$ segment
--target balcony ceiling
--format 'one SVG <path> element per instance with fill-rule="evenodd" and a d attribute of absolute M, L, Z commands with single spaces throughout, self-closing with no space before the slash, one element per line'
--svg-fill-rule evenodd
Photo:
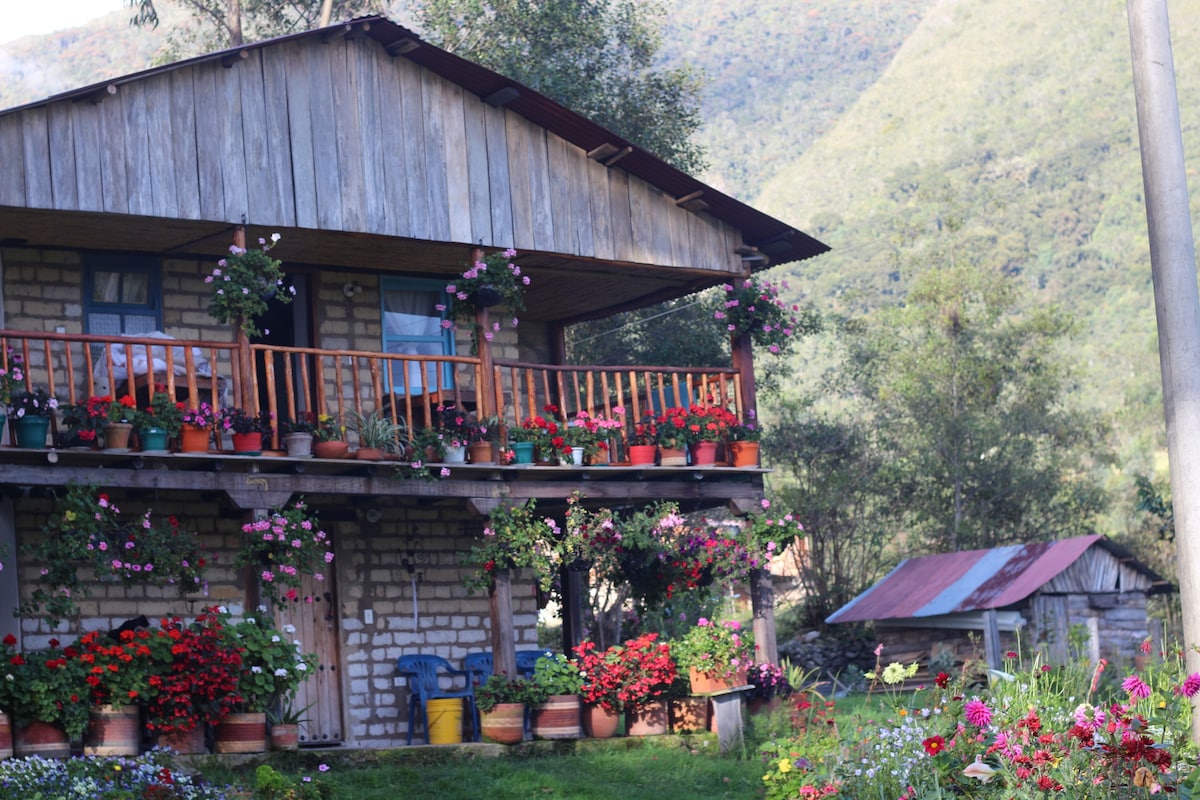
<path fill-rule="evenodd" d="M 522 253 L 516 260 L 531 277 L 525 320 L 575 322 L 684 295 L 729 280 L 730 274 L 698 269 L 648 267 L 644 265 L 564 256 L 548 253 Z M 25 247 L 73 250 L 129 251 L 214 261 L 223 255 L 232 240 L 232 226 L 223 223 L 141 218 L 99 213 L 71 213 L 69 225 L 64 225 L 64 213 L 0 207 L 0 247 Z M 364 234 L 278 228 L 283 238 L 274 252 L 287 269 L 338 269 L 450 279 L 465 268 L 469 246 Z M 252 239 L 275 231 L 250 230 Z"/>

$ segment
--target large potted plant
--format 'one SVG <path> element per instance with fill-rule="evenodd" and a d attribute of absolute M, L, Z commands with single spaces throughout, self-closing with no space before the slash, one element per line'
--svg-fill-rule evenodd
<path fill-rule="evenodd" d="M 354 413 L 351 427 L 358 436 L 358 448 L 355 458 L 367 460 L 382 460 L 386 454 L 398 452 L 401 438 L 407 430 L 402 422 L 395 422 L 378 412 L 367 414 Z"/>
<path fill-rule="evenodd" d="M 470 421 L 464 431 L 467 444 L 468 458 L 471 463 L 478 464 L 487 464 L 496 463 L 497 457 L 497 450 L 496 446 L 500 430 L 499 422 L 495 417 L 484 419 L 474 419 Z"/>
<path fill-rule="evenodd" d="M 658 447 L 658 425 L 657 418 L 653 415 L 647 415 L 634 424 L 628 440 L 627 456 L 631 465 L 638 466 L 653 466 L 656 460 Z"/>
<path fill-rule="evenodd" d="M 533 736 L 542 739 L 575 739 L 581 737 L 581 700 L 580 696 L 583 680 L 579 665 L 564 655 L 548 652 L 536 660 L 532 681 L 539 695 L 533 714 Z"/>
<path fill-rule="evenodd" d="M 746 684 L 746 671 L 752 662 L 752 643 L 742 637 L 740 623 L 734 620 L 727 620 L 719 623 L 703 617 L 682 637 L 673 643 L 672 651 L 681 668 L 688 669 L 693 694 L 704 694 Z"/>
<path fill-rule="evenodd" d="M 549 591 L 555 572 L 553 554 L 560 529 L 552 518 L 539 516 L 536 512 L 536 499 L 531 499 L 522 504 L 502 506 L 490 514 L 481 537 L 462 558 L 462 564 L 475 567 L 463 580 L 468 591 L 490 590 L 497 569 L 529 568 L 534 571 L 536 580 L 542 591 Z"/>
<path fill-rule="evenodd" d="M 141 411 L 138 418 L 142 450 L 158 452 L 167 450 L 168 441 L 177 437 L 181 429 L 184 404 L 173 400 L 165 391 L 166 387 L 156 387 L 148 407 Z"/>
<path fill-rule="evenodd" d="M 274 627 L 267 618 L 266 608 L 260 608 L 259 613 L 232 624 L 227 623 L 224 629 L 226 646 L 239 652 L 242 662 L 237 691 L 242 700 L 237 710 L 218 723 L 214 746 L 217 753 L 263 752 L 267 746 L 267 712 L 289 702 L 299 684 L 311 675 L 316 663 L 315 654 L 301 652 L 298 645 L 285 639 L 283 633 Z"/>
<path fill-rule="evenodd" d="M 630 735 L 648 735 L 663 734 L 667 732 L 669 719 L 666 698 L 677 675 L 677 666 L 668 643 L 660 641 L 656 633 L 647 633 L 625 642 L 620 653 L 620 659 L 628 668 L 624 697 L 626 709 L 627 731 Z"/>
<path fill-rule="evenodd" d="M 43 388 L 17 392 L 12 396 L 7 413 L 14 424 L 17 446 L 24 448 L 42 448 L 46 446 L 52 416 L 58 407 L 58 400 Z"/>
<path fill-rule="evenodd" d="M 592 640 L 584 640 L 574 649 L 582 676 L 580 692 L 583 705 L 582 714 L 583 728 L 588 736 L 594 738 L 610 738 L 615 734 L 619 726 L 621 712 L 624 706 L 625 690 L 628 677 L 628 666 L 621 661 L 622 648 L 614 645 L 602 650 Z"/>
<path fill-rule="evenodd" d="M 207 402 L 202 401 L 193 409 L 186 409 L 181 413 L 180 451 L 185 452 L 208 452 L 212 429 L 219 415 L 217 411 Z"/>
<path fill-rule="evenodd" d="M 104 427 L 104 445 L 107 450 L 114 452 L 128 451 L 130 437 L 139 418 L 135 397 L 126 394 L 109 402 L 107 410 L 107 422 Z"/>
<path fill-rule="evenodd" d="M 686 466 L 687 462 L 688 426 L 688 409 L 680 407 L 673 407 L 667 409 L 656 418 L 655 436 L 660 452 L 659 461 L 662 466 Z"/>
<path fill-rule="evenodd" d="M 282 238 L 275 232 L 268 241 L 262 238 L 258 240 L 259 248 L 244 249 L 232 244 L 229 256 L 219 260 L 215 269 L 204 280 L 213 287 L 209 307 L 209 314 L 222 324 L 235 323 L 247 337 L 260 336 L 261 332 L 257 326 L 257 319 L 268 309 L 267 300 L 273 297 L 281 303 L 290 303 L 295 292 L 294 286 L 282 292 L 284 275 L 279 261 L 267 254 Z"/>
<path fill-rule="evenodd" d="M 156 665 L 146 709 L 147 729 L 158 736 L 158 743 L 181 752 L 204 752 L 206 730 L 234 711 L 243 700 L 238 691 L 242 669 L 242 651 L 230 646 L 224 630 L 229 618 L 224 608 L 206 606 L 190 625 L 178 617 L 162 618 L 150 642 Z"/>
<path fill-rule="evenodd" d="M 756 467 L 759 463 L 759 454 L 762 429 L 758 422 L 755 412 L 751 410 L 746 412 L 744 419 L 729 426 L 727 434 L 727 446 L 731 463 L 735 467 Z"/>
<path fill-rule="evenodd" d="M 14 752 L 19 756 L 67 757 L 70 753 L 70 741 L 80 737 L 88 724 L 90 688 L 85 679 L 84 662 L 78 658 L 78 651 L 71 647 L 63 648 L 57 639 L 51 639 L 47 649 L 27 652 L 16 652 L 14 639 L 6 638 L 3 645 L 4 658 L 0 666 L 0 681 L 7 684 L 8 698 L 6 702 L 14 724 Z"/>
<path fill-rule="evenodd" d="M 66 429 L 62 436 L 62 447 L 74 447 L 97 448 L 100 443 L 99 435 L 107 420 L 108 407 L 112 399 L 107 396 L 91 396 L 83 403 L 59 405 L 62 412 L 62 423 Z"/>
<path fill-rule="evenodd" d="M 530 699 L 530 685 L 526 681 L 500 674 L 492 674 L 482 685 L 475 687 L 475 701 L 481 716 L 481 733 L 484 739 L 501 744 L 517 744 L 524 738 L 526 706 Z"/>
<path fill-rule="evenodd" d="M 137 630 L 123 630 L 115 637 L 96 631 L 87 632 L 78 640 L 79 659 L 83 662 L 86 673 L 86 681 L 91 690 L 91 706 L 89 723 L 84 739 L 84 754 L 89 755 L 135 755 L 139 752 L 141 735 L 140 706 L 147 700 L 151 687 L 151 678 L 155 671 L 154 654 L 151 645 L 153 635 L 147 628 Z"/>

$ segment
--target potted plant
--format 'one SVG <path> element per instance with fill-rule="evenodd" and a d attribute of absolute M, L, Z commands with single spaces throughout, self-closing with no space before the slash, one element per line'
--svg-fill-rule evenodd
<path fill-rule="evenodd" d="M 173 400 L 166 392 L 164 385 L 160 390 L 157 384 L 148 407 L 140 412 L 138 420 L 142 449 L 146 451 L 166 451 L 168 440 L 177 437 L 181 431 L 184 404 Z"/>
<path fill-rule="evenodd" d="M 242 666 L 242 654 L 238 649 L 229 647 L 225 631 L 228 616 L 223 608 L 206 606 L 190 625 L 178 617 L 162 618 L 150 642 L 157 669 L 151 681 L 150 696 L 146 705 L 147 729 L 158 736 L 158 743 L 181 752 L 203 752 L 205 748 L 205 730 L 233 712 L 243 700 L 238 692 Z"/>
<path fill-rule="evenodd" d="M 499 420 L 493 417 L 481 420 L 470 420 L 464 430 L 464 434 L 467 444 L 469 462 L 477 464 L 495 463 L 497 459 L 496 446 L 500 430 Z"/>
<path fill-rule="evenodd" d="M 84 634 L 78 641 L 79 657 L 86 671 L 86 682 L 91 689 L 91 707 L 89 723 L 84 740 L 84 755 L 138 755 L 141 736 L 140 707 L 146 700 L 151 687 L 151 678 L 155 668 L 150 631 L 144 628 L 139 630 L 124 630 L 115 638 L 95 630 Z"/>
<path fill-rule="evenodd" d="M 687 412 L 684 431 L 691 453 L 693 465 L 710 466 L 715 463 L 718 445 L 726 439 L 729 427 L 737 422 L 735 416 L 720 406 L 700 406 L 692 405 Z"/>
<path fill-rule="evenodd" d="M 515 463 L 533 463 L 538 460 L 541 453 L 549 451 L 551 438 L 558 433 L 557 423 L 542 416 L 525 417 L 519 425 L 508 427 L 507 438 L 515 454 Z"/>
<path fill-rule="evenodd" d="M 300 726 L 306 719 L 304 715 L 312 704 L 301 708 L 296 708 L 294 697 L 288 696 L 280 699 L 274 708 L 267 710 L 268 729 L 270 740 L 270 749 L 274 751 L 290 751 L 299 749 Z"/>
<path fill-rule="evenodd" d="M 446 292 L 450 299 L 447 315 L 452 326 L 457 320 L 471 324 L 472 354 L 477 353 L 480 335 L 490 343 L 499 324 L 492 330 L 480 330 L 475 320 L 478 310 L 504 304 L 514 329 L 518 323 L 518 314 L 524 311 L 524 291 L 531 281 L 512 260 L 516 255 L 516 250 L 508 249 L 487 254 L 445 287 Z"/>
<path fill-rule="evenodd" d="M 649 735 L 666 733 L 668 729 L 668 707 L 664 699 L 676 677 L 678 669 L 669 644 L 659 640 L 657 633 L 646 633 L 634 639 L 626 640 L 619 653 L 619 658 L 627 669 L 623 700 L 627 711 L 627 732 L 631 735 Z"/>
<path fill-rule="evenodd" d="M 526 706 L 530 699 L 530 686 L 526 681 L 501 674 L 493 674 L 480 686 L 475 687 L 475 698 L 477 707 L 481 715 L 481 733 L 485 739 L 502 744 L 517 744 L 524 738 Z"/>
<path fill-rule="evenodd" d="M 328 414 L 318 414 L 317 423 L 314 433 L 315 438 L 314 453 L 318 458 L 345 458 L 349 452 L 349 445 L 345 440 L 345 427 L 336 416 Z"/>
<path fill-rule="evenodd" d="M 776 709 L 781 705 L 781 701 L 789 696 L 793 689 L 783 669 L 769 662 L 750 664 L 747 669 L 747 683 L 754 688 L 746 695 L 748 711 L 753 714 Z"/>
<path fill-rule="evenodd" d="M 536 499 L 531 499 L 520 505 L 504 505 L 490 513 L 481 538 L 462 559 L 463 564 L 475 567 L 463 580 L 468 591 L 490 590 L 497 569 L 532 568 L 541 591 L 549 591 L 555 572 L 553 555 L 559 530 L 555 521 L 549 517 L 539 517 L 536 512 Z"/>
<path fill-rule="evenodd" d="M 319 421 L 316 415 L 309 412 L 300 412 L 295 419 L 286 419 L 281 422 L 281 430 L 283 441 L 289 457 L 296 458 L 312 458 L 314 437 L 319 426 Z"/>
<path fill-rule="evenodd" d="M 76 648 L 62 648 L 58 639 L 51 639 L 47 649 L 28 652 L 17 652 L 14 647 L 16 639 L 6 638 L 3 645 L 5 658 L 0 666 L 0 680 L 8 685 L 7 709 L 14 724 L 14 750 L 18 756 L 39 755 L 47 757 L 67 757 L 70 753 L 70 740 L 80 738 L 88 723 L 90 704 L 88 700 L 90 689 L 85 680 L 84 662 L 79 659 Z"/>
<path fill-rule="evenodd" d="M 209 403 L 202 401 L 196 407 L 182 410 L 181 417 L 180 450 L 184 452 L 208 452 L 212 428 L 218 417 L 218 413 Z"/>
<path fill-rule="evenodd" d="M 467 412 L 453 404 L 441 404 L 435 410 L 434 427 L 441 437 L 442 460 L 448 463 L 465 463 L 467 446 L 474 438 L 479 436 L 479 431 Z"/>
<path fill-rule="evenodd" d="M 445 434 L 435 427 L 420 427 L 414 432 L 412 438 L 412 444 L 417 456 L 426 462 L 441 462 L 445 456 Z"/>
<path fill-rule="evenodd" d="M 395 422 L 376 411 L 369 414 L 354 413 L 352 428 L 358 435 L 359 444 L 356 457 L 360 459 L 381 460 L 387 452 L 396 452 L 400 438 L 407 431 L 404 424 Z"/>
<path fill-rule="evenodd" d="M 126 394 L 117 399 L 110 400 L 107 407 L 107 422 L 104 427 L 104 445 L 107 450 L 118 452 L 127 451 L 131 434 L 139 418 L 136 401 L 133 396 Z"/>
<path fill-rule="evenodd" d="M 14 424 L 17 446 L 25 448 L 45 448 L 52 416 L 58 407 L 58 399 L 43 389 L 38 389 L 20 391 L 12 395 L 8 409 L 8 415 Z"/>
<path fill-rule="evenodd" d="M 760 442 L 762 431 L 754 411 L 748 410 L 743 420 L 735 422 L 729 426 L 727 433 L 727 445 L 733 467 L 751 467 L 758 466 Z"/>
<path fill-rule="evenodd" d="M 61 405 L 63 423 L 66 428 L 61 446 L 96 448 L 99 444 L 99 434 L 107 421 L 107 414 L 111 398 L 107 396 L 92 396 L 84 403 Z"/>
<path fill-rule="evenodd" d="M 658 445 L 658 420 L 653 414 L 644 417 L 633 426 L 628 442 L 628 457 L 631 465 L 653 466 L 656 460 Z"/>
<path fill-rule="evenodd" d="M 243 538 L 235 562 L 238 566 L 249 566 L 259 570 L 259 579 L 265 593 L 279 602 L 297 600 L 303 576 L 307 575 L 318 581 L 323 581 L 323 571 L 334 559 L 328 534 L 322 529 L 315 514 L 310 513 L 304 501 L 300 499 L 242 526 Z"/>
<path fill-rule="evenodd" d="M 590 640 L 585 640 L 574 648 L 582 678 L 580 692 L 583 705 L 582 717 L 585 733 L 591 738 L 609 738 L 615 734 L 619 724 L 619 715 L 624 706 L 625 690 L 629 672 L 628 667 L 621 659 L 622 648 L 615 645 L 603 650 Z"/>
<path fill-rule="evenodd" d="M 237 691 L 242 700 L 239 709 L 218 723 L 215 748 L 218 753 L 261 752 L 266 749 L 266 712 L 293 696 L 300 683 L 308 678 L 316 663 L 315 654 L 301 653 L 298 645 L 284 640 L 284 632 L 275 628 L 265 615 L 267 610 L 260 607 L 260 613 L 224 627 L 226 646 L 239 652 L 242 662 Z"/>
<path fill-rule="evenodd" d="M 685 466 L 687 462 L 686 448 L 687 444 L 688 410 L 681 407 L 671 407 L 656 418 L 655 434 L 656 442 L 660 450 L 660 465 L 665 466 Z"/>
<path fill-rule="evenodd" d="M 536 660 L 532 681 L 539 695 L 533 714 L 533 736 L 542 739 L 575 739 L 581 737 L 581 693 L 583 678 L 578 664 L 564 655 L 548 652 Z"/>
<path fill-rule="evenodd" d="M 271 414 L 265 410 L 255 414 L 235 407 L 222 410 L 219 421 L 222 430 L 232 433 L 234 451 L 246 455 L 260 455 L 263 448 L 263 438 L 272 432 Z"/>
<path fill-rule="evenodd" d="M 256 319 L 267 310 L 267 300 L 272 297 L 283 303 L 289 303 L 295 293 L 295 287 L 288 287 L 288 292 L 278 292 L 283 286 L 283 274 L 279 261 L 267 254 L 282 238 L 275 232 L 268 240 L 260 238 L 258 249 L 244 249 L 234 245 L 230 246 L 230 255 L 220 260 L 211 274 L 205 277 L 205 282 L 213 287 L 208 312 L 221 324 L 235 323 L 248 338 L 261 335 Z"/>
<path fill-rule="evenodd" d="M 673 643 L 672 651 L 681 668 L 688 668 L 693 694 L 703 694 L 746 684 L 746 670 L 752 662 L 752 644 L 741 636 L 740 623 L 730 620 L 718 623 L 703 617 L 682 637 Z"/>

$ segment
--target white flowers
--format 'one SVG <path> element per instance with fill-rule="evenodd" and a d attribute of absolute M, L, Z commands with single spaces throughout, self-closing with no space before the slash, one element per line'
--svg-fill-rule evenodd
<path fill-rule="evenodd" d="M 964 769 L 962 774 L 966 777 L 973 777 L 985 784 L 989 782 L 995 777 L 996 770 L 990 766 L 982 762 L 981 756 L 976 755 L 975 761 L 970 764 Z"/>

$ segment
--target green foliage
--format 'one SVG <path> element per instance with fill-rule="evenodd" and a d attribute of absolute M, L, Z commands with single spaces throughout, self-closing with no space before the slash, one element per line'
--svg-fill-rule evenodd
<path fill-rule="evenodd" d="M 486 591 L 490 588 L 495 570 L 510 568 L 531 568 L 543 591 L 549 590 L 553 571 L 555 542 L 558 526 L 551 517 L 539 517 L 536 513 L 536 500 L 530 499 L 523 504 L 503 506 L 490 514 L 481 538 L 472 547 L 469 553 L 463 555 L 462 562 L 477 569 L 463 581 L 470 591 Z"/>
<path fill-rule="evenodd" d="M 248 338 L 263 335 L 257 326 L 257 318 L 267 311 L 269 298 L 274 297 L 279 303 L 290 303 L 295 292 L 294 285 L 283 291 L 284 274 L 281 269 L 281 262 L 267 254 L 280 240 L 280 234 L 274 233 L 269 240 L 259 238 L 259 248 L 244 249 L 234 245 L 230 245 L 230 255 L 218 261 L 218 265 L 204 280 L 213 287 L 208 310 L 210 315 L 220 323 L 237 323 Z"/>
<path fill-rule="evenodd" d="M 583 680 L 578 663 L 562 654 L 548 652 L 535 662 L 533 682 L 538 689 L 547 696 L 556 695 L 574 695 L 580 692 Z M 537 702 L 545 702 L 542 698 Z"/>
<path fill-rule="evenodd" d="M 290 707 L 297 687 L 311 675 L 316 666 L 316 655 L 312 653 L 301 653 L 298 643 L 285 639 L 285 635 L 294 635 L 294 631 L 280 631 L 269 621 L 266 609 L 260 609 L 260 613 L 234 623 L 223 617 L 225 639 L 229 647 L 241 650 L 243 668 L 239 679 L 238 692 L 243 698 L 245 710 L 259 712 Z"/>
<path fill-rule="evenodd" d="M 666 68 L 657 62 L 665 17 L 663 5 L 657 0 L 423 0 L 415 5 L 416 17 L 425 35 L 435 44 L 525 84 L 686 171 L 697 172 L 704 168 L 702 151 L 690 138 L 700 126 L 699 103 L 701 80 L 697 72 L 686 66 Z"/>

